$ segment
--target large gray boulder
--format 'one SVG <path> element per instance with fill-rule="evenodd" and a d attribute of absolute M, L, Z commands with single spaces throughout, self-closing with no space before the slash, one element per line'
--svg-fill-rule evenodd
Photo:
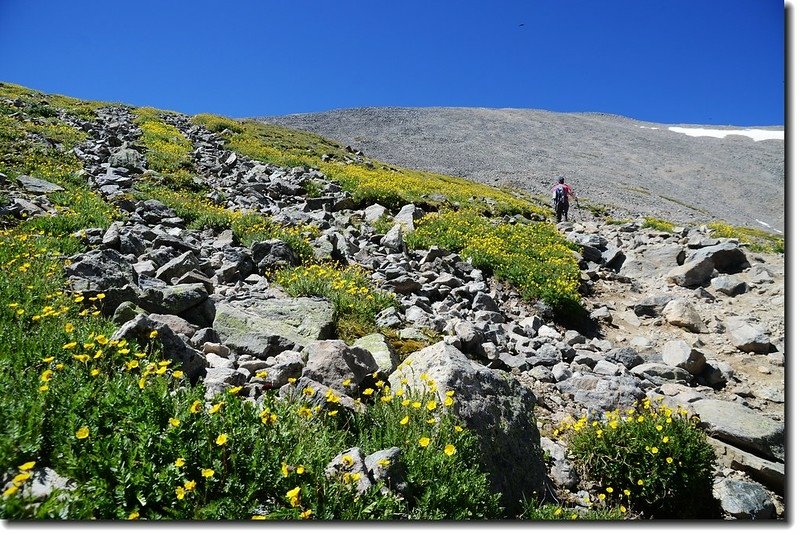
<path fill-rule="evenodd" d="M 760 353 L 764 354 L 769 353 L 771 346 L 770 340 L 763 327 L 748 322 L 745 318 L 739 317 L 731 317 L 724 322 L 729 339 L 734 346 L 742 351 Z"/>
<path fill-rule="evenodd" d="M 169 314 L 180 315 L 191 308 L 203 303 L 208 297 L 208 292 L 204 285 L 200 283 L 194 283 L 190 284 L 180 284 L 161 287 L 149 287 L 142 292 L 139 304 L 147 311 L 162 314 Z"/>
<path fill-rule="evenodd" d="M 114 249 L 96 249 L 71 257 L 72 263 L 65 268 L 69 286 L 74 290 L 79 292 L 104 291 L 114 288 L 121 288 L 127 285 L 136 285 L 137 276 L 130 263 L 124 256 Z"/>
<path fill-rule="evenodd" d="M 72 263 L 65 268 L 68 286 L 74 291 L 86 294 L 93 294 L 104 293 L 106 298 L 101 301 L 101 308 L 104 314 L 111 315 L 119 305 L 126 301 L 136 302 L 140 293 L 137 286 L 138 276 L 132 266 L 124 256 L 114 249 L 96 249 L 71 257 Z"/>
<path fill-rule="evenodd" d="M 169 261 L 161 267 L 157 269 L 155 277 L 169 283 L 175 277 L 179 277 L 199 267 L 199 261 L 191 251 L 187 251 L 177 257 Z"/>
<path fill-rule="evenodd" d="M 395 225 L 400 225 L 406 233 L 415 230 L 415 222 L 424 215 L 424 211 L 413 204 L 408 204 L 403 206 L 396 216 L 395 216 L 393 221 Z"/>
<path fill-rule="evenodd" d="M 738 403 L 711 399 L 702 399 L 693 403 L 692 407 L 700 420 L 700 425 L 708 430 L 710 435 L 745 450 L 758 452 L 764 455 L 769 459 L 785 460 L 784 425 Z"/>
<path fill-rule="evenodd" d="M 691 288 L 705 285 L 710 279 L 714 270 L 714 262 L 709 258 L 702 257 L 685 263 L 669 271 L 666 277 L 668 281 L 681 286 Z"/>
<path fill-rule="evenodd" d="M 533 412 L 536 402 L 535 393 L 522 385 L 508 373 L 487 368 L 469 359 L 458 349 L 442 341 L 410 355 L 389 378 L 390 384 L 396 389 L 406 380 L 409 389 L 421 392 L 428 387 L 427 382 L 420 377 L 424 374 L 435 383 L 434 390 L 442 402 L 448 390 L 455 391 L 453 411 L 477 436 L 482 459 L 494 489 L 502 493 L 504 505 L 513 511 L 518 509 L 520 500 L 537 495 L 542 496 L 546 489 L 546 479 L 539 434 Z"/>
<path fill-rule="evenodd" d="M 725 242 L 715 246 L 706 247 L 693 251 L 686 260 L 687 263 L 707 259 L 711 260 L 715 269 L 720 272 L 725 273 L 736 273 L 749 266 L 746 255 L 735 243 L 729 242 Z"/>
<path fill-rule="evenodd" d="M 223 343 L 241 354 L 249 354 L 262 358 L 288 350 L 302 349 L 315 340 L 328 338 L 333 334 L 334 324 L 334 307 L 326 300 L 314 298 L 301 297 L 302 298 L 271 299 L 254 298 L 233 302 L 221 302 L 216 305 L 216 315 L 213 326 Z"/>
<path fill-rule="evenodd" d="M 110 156 L 108 162 L 111 167 L 119 167 L 128 169 L 132 171 L 143 171 L 145 167 L 145 159 L 135 150 L 126 146 L 123 146 L 113 151 Z"/>
<path fill-rule="evenodd" d="M 299 257 L 286 242 L 278 239 L 273 239 L 262 242 L 254 242 L 251 247 L 252 258 L 258 267 L 259 273 L 263 273 L 267 270 L 271 270 L 289 267 L 299 265 L 300 261 Z"/>

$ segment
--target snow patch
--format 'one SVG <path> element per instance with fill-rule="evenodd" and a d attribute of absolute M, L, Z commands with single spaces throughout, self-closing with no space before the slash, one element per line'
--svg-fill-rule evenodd
<path fill-rule="evenodd" d="M 660 128 L 656 127 L 651 127 L 643 126 L 639 126 L 639 128 L 642 128 L 654 130 L 658 130 Z"/>
<path fill-rule="evenodd" d="M 755 219 L 756 222 L 780 234 L 783 234 L 783 232 L 777 229 L 776 229 L 767 223 L 757 219 Z"/>
<path fill-rule="evenodd" d="M 760 141 L 774 139 L 784 140 L 784 130 L 748 129 L 717 129 L 697 128 L 675 127 L 669 127 L 668 130 L 679 133 L 682 133 L 694 137 L 698 137 L 702 136 L 707 137 L 724 138 L 729 135 L 740 135 L 749 137 L 755 141 Z"/>

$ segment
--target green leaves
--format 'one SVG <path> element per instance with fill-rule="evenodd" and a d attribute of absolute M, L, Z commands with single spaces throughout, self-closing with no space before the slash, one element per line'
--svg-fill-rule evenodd
<path fill-rule="evenodd" d="M 687 417 L 686 411 L 672 409 L 662 405 L 654 408 L 649 400 L 645 400 L 641 406 L 621 414 L 617 411 L 606 413 L 605 418 L 589 423 L 586 418 L 565 422 L 558 428 L 558 434 L 566 433 L 570 448 L 582 470 L 600 485 L 614 488 L 619 501 L 649 517 L 660 518 L 701 518 L 709 514 L 713 476 L 714 453 L 703 431 L 695 427 L 695 422 Z"/>

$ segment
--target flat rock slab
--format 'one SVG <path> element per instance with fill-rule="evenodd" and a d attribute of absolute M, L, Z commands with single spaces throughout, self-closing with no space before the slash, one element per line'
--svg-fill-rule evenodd
<path fill-rule="evenodd" d="M 784 425 L 738 403 L 711 399 L 703 399 L 693 403 L 692 407 L 700 419 L 702 426 L 706 428 L 710 435 L 726 442 L 747 450 L 762 453 L 770 459 L 776 459 L 781 461 L 785 460 Z"/>
<path fill-rule="evenodd" d="M 250 299 L 242 301 L 218 303 L 213 327 L 218 333 L 223 343 L 241 354 L 249 354 L 262 358 L 275 355 L 285 350 L 303 348 L 313 341 L 332 337 L 334 327 L 334 308 L 327 300 L 301 297 L 285 299 Z"/>
<path fill-rule="evenodd" d="M 20 175 L 16 178 L 20 185 L 26 192 L 38 194 L 45 194 L 60 191 L 64 191 L 64 188 L 58 185 L 45 180 L 25 175 Z"/>

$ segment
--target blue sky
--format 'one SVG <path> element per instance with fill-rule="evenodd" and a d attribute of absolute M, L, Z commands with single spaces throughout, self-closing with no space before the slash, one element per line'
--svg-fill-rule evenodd
<path fill-rule="evenodd" d="M 0 0 L 0 79 L 44 91 L 85 98 L 154 106 L 189 113 L 210 112 L 236 117 L 308 112 L 359 106 L 468 106 L 533 108 L 567 112 L 582 111 L 608 112 L 653 122 L 751 126 L 784 125 L 784 2 L 773 0 L 610 0 L 448 1 L 318 0 L 206 1 L 138 0 L 124 3 L 107 0 Z"/>

